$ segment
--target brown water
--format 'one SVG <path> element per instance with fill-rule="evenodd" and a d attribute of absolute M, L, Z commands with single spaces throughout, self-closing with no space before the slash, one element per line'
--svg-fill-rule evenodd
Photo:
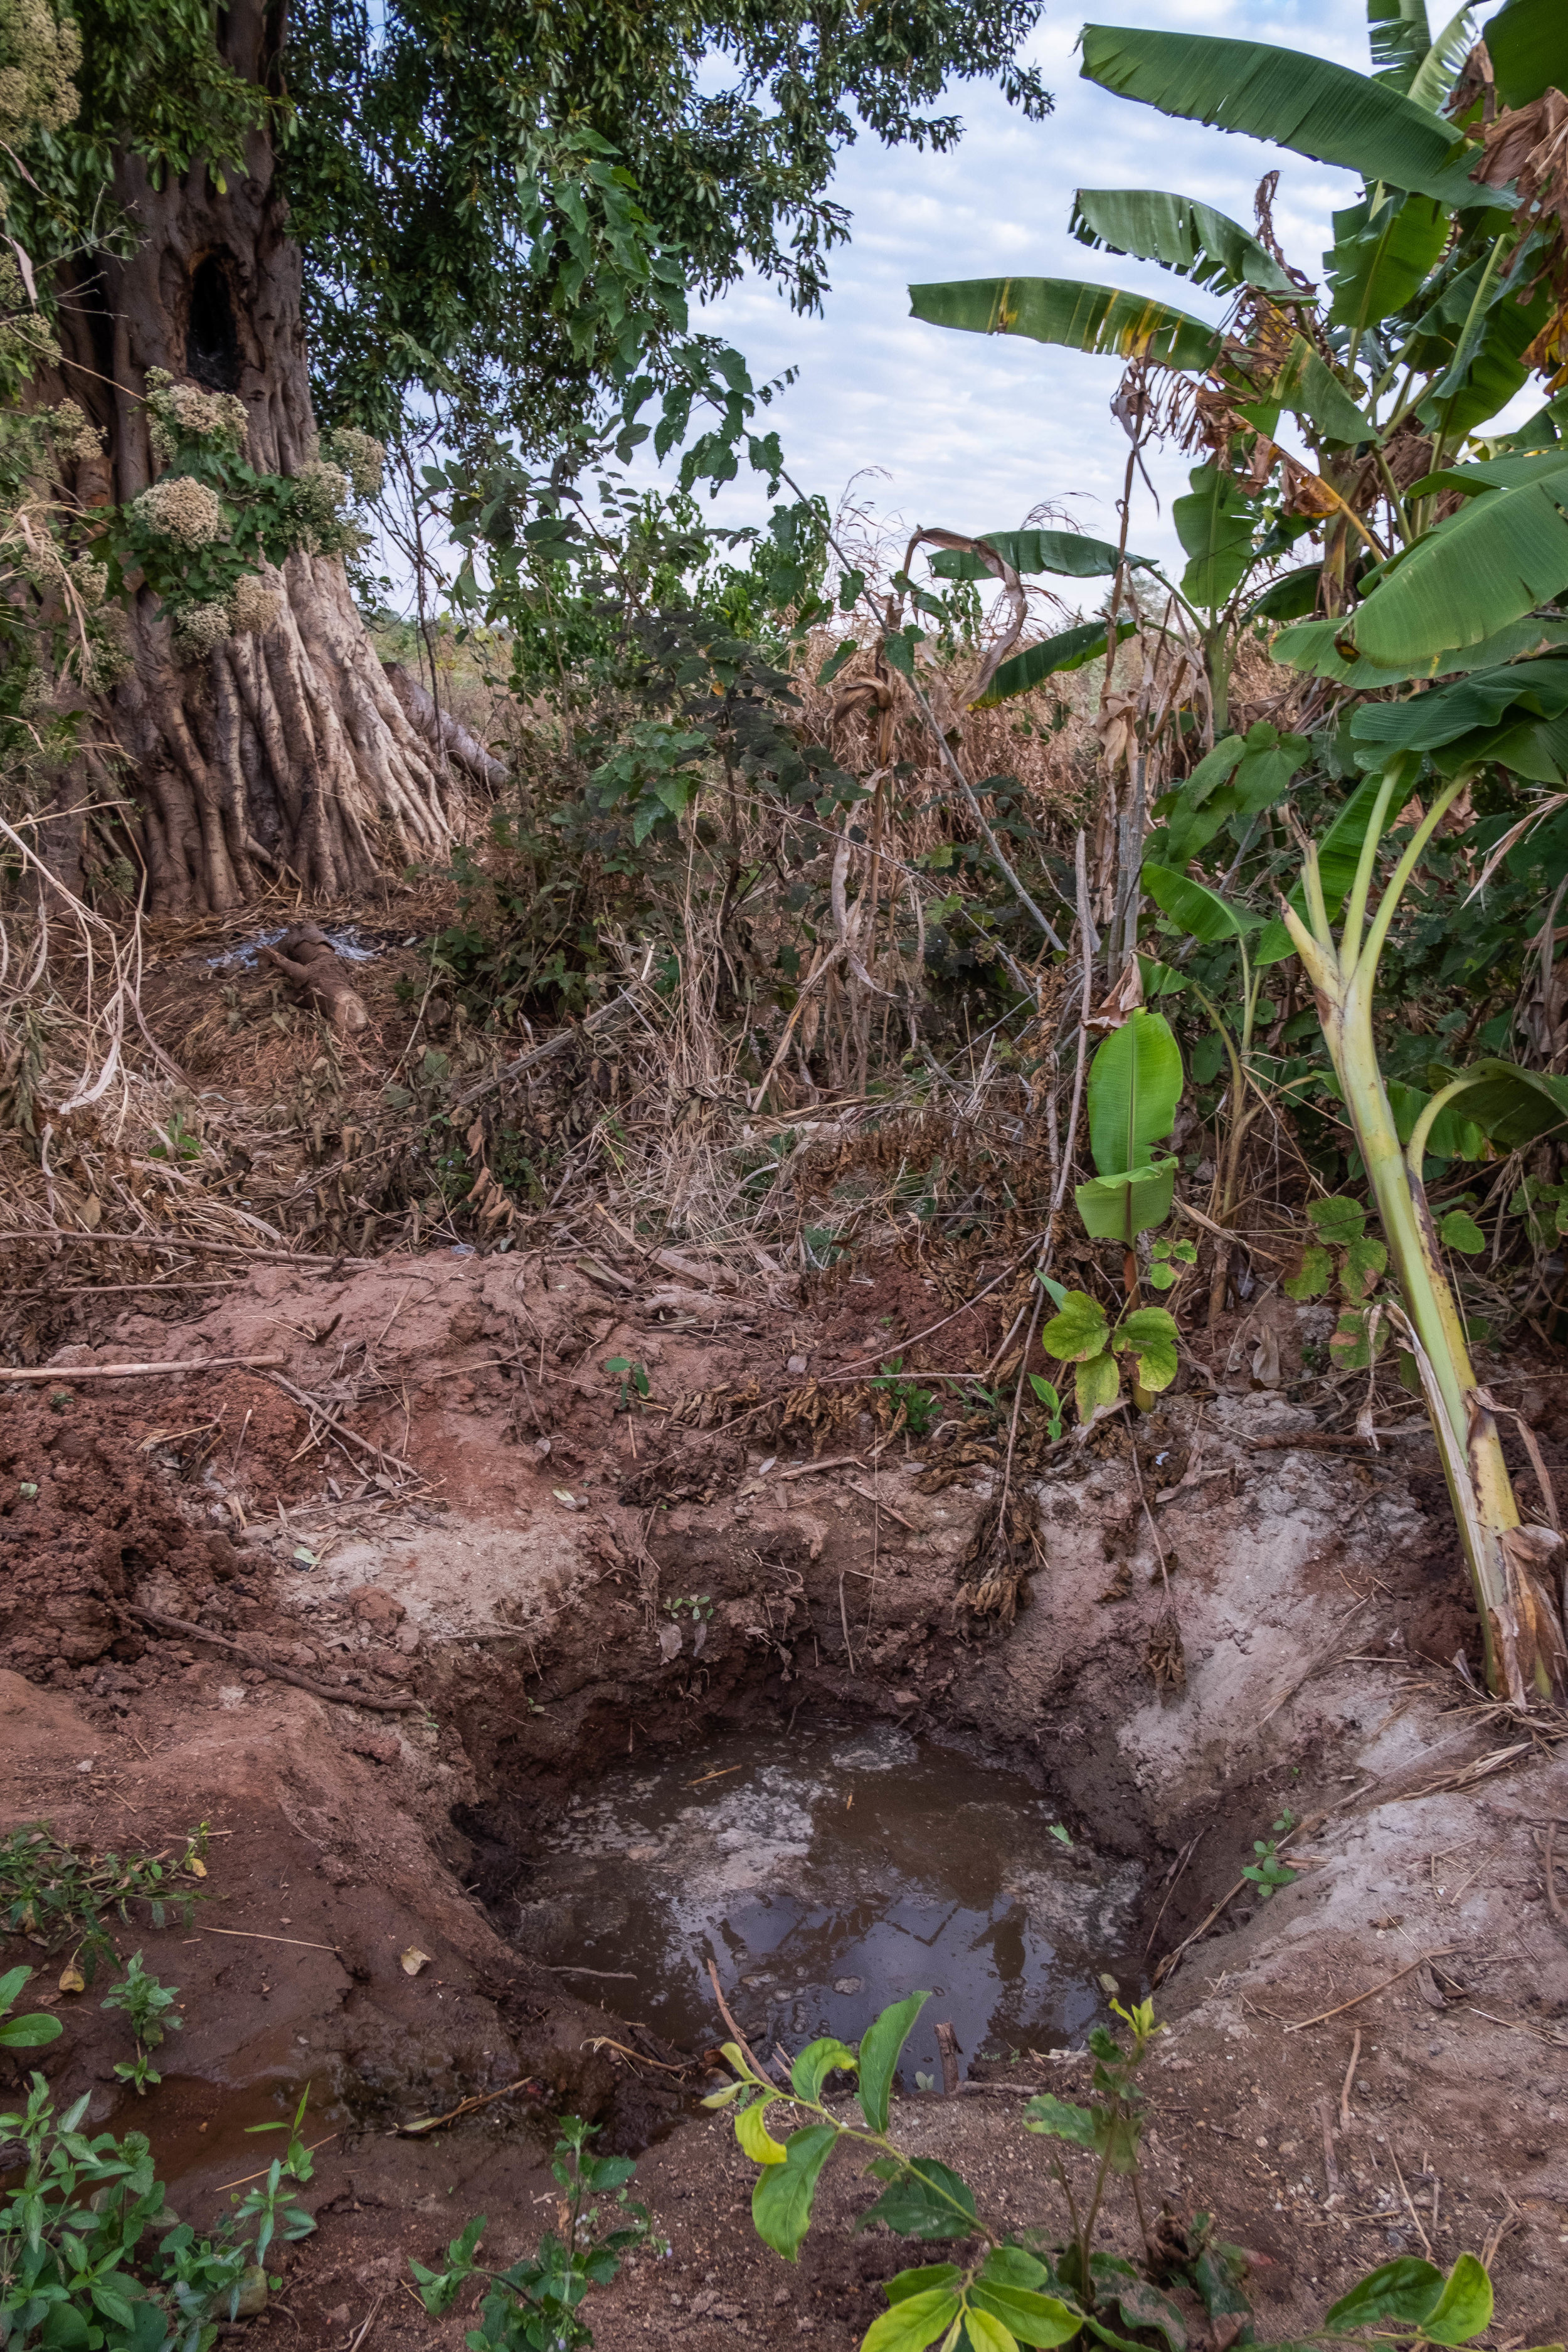
<path fill-rule="evenodd" d="M 1139 1979 L 1123 1969 L 1123 1950 L 1141 1881 L 1134 1864 L 1102 1861 L 1052 1836 L 1055 1810 L 1023 1779 L 893 1729 L 826 1728 L 809 1734 L 730 1738 L 656 1770 L 626 1766 L 579 1797 L 543 1851 L 520 1903 L 516 1937 L 581 1996 L 647 2024 L 679 2046 L 702 2048 L 724 2036 L 706 1969 L 711 1958 L 738 2022 L 758 2044 L 795 2050 L 824 2032 L 857 2042 L 881 2007 L 918 1989 L 934 1996 L 911 2038 L 906 2067 L 941 2079 L 932 2023 L 952 2021 L 963 2056 L 1079 2043 L 1105 2004 L 1104 1973 L 1135 1994 Z"/>

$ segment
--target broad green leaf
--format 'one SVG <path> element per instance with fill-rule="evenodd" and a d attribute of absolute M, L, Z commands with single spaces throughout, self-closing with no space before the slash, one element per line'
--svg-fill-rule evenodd
<path fill-rule="evenodd" d="M 729 2105 L 748 2085 L 745 2082 L 738 2080 L 727 2084 L 720 2090 L 704 2097 L 700 2103 L 704 2109 L 718 2110 Z"/>
<path fill-rule="evenodd" d="M 1244 615 L 1246 624 L 1266 619 L 1286 622 L 1307 617 L 1316 610 L 1321 580 L 1321 563 L 1314 563 L 1294 569 L 1269 584 L 1247 607 Z"/>
<path fill-rule="evenodd" d="M 974 2297 L 965 2307 L 964 2326 L 973 2352 L 1016 2352 L 1016 2339 L 1010 2330 Z"/>
<path fill-rule="evenodd" d="M 1077 1364 L 1074 1376 L 1075 1398 L 1079 1422 L 1088 1423 L 1101 1406 L 1112 1404 L 1120 1392 L 1120 1375 L 1114 1356 L 1106 1352 L 1089 1358 Z"/>
<path fill-rule="evenodd" d="M 1086 1230 L 1091 1238 L 1117 1240 L 1129 1246 L 1137 1236 L 1163 1223 L 1171 1212 L 1176 1161 L 1172 1157 L 1121 1175 L 1099 1177 L 1075 1189 L 1075 1202 Z"/>
<path fill-rule="evenodd" d="M 1537 659 L 1485 669 L 1402 702 L 1362 705 L 1352 722 L 1352 741 L 1371 747 L 1371 759 L 1381 767 L 1394 751 L 1404 750 L 1447 754 L 1454 745 L 1453 759 L 1466 765 L 1482 743 L 1501 743 L 1499 729 L 1515 731 L 1525 715 L 1554 721 L 1568 714 L 1568 658 L 1552 653 Z"/>
<path fill-rule="evenodd" d="M 945 2336 L 962 2308 L 960 2295 L 950 2287 L 931 2288 L 897 2301 L 873 2322 L 862 2341 L 860 2352 L 921 2352 Z"/>
<path fill-rule="evenodd" d="M 1300 291 L 1273 256 L 1242 226 L 1205 204 L 1178 194 L 1147 190 L 1079 190 L 1068 228 L 1080 244 L 1154 262 L 1218 293 L 1230 294 L 1247 285 L 1290 301 L 1300 299 Z"/>
<path fill-rule="evenodd" d="M 1325 163 L 1342 165 L 1368 183 L 1377 181 L 1451 202 L 1475 199 L 1458 132 L 1390 89 L 1321 58 L 1264 44 L 1180 33 L 1088 25 L 1082 32 L 1083 77 L 1121 96 L 1154 106 L 1164 113 L 1268 141 Z"/>
<path fill-rule="evenodd" d="M 1111 1341 L 1117 1352 L 1131 1354 L 1135 1360 L 1137 1385 L 1143 1390 L 1158 1391 L 1171 1386 L 1179 1367 L 1177 1325 L 1166 1309 L 1152 1307 L 1136 1308 L 1123 1318 Z"/>
<path fill-rule="evenodd" d="M 1367 17 L 1374 79 L 1401 92 L 1407 91 L 1430 47 L 1430 34 L 1425 0 L 1368 0 Z"/>
<path fill-rule="evenodd" d="M 753 2225 L 763 2241 L 791 2263 L 795 2261 L 808 2225 L 819 2172 L 841 2135 L 834 2124 L 809 2126 L 791 2135 L 785 2145 L 785 2162 L 765 2165 L 754 2185 L 752 2201 Z"/>
<path fill-rule="evenodd" d="M 1024 576 L 1049 572 L 1080 579 L 1112 576 L 1122 559 L 1131 569 L 1150 568 L 1152 560 L 1129 552 L 1123 560 L 1114 543 L 1069 530 L 1031 530 L 977 533 Z M 980 557 L 963 551 L 942 550 L 931 556 L 931 569 L 941 577 L 963 580 L 991 577 L 990 571 Z"/>
<path fill-rule="evenodd" d="M 1119 1175 L 1147 1167 L 1154 1143 L 1171 1134 L 1184 1081 L 1181 1054 L 1169 1025 L 1161 1015 L 1139 1008 L 1096 1051 L 1089 1074 L 1088 1098 L 1091 1154 L 1100 1175 Z"/>
<path fill-rule="evenodd" d="M 1424 2332 L 1436 2344 L 1452 2347 L 1463 2345 L 1488 2327 L 1492 2320 L 1494 2298 L 1489 2273 L 1475 2255 L 1463 2252 L 1456 2261 L 1436 2305 L 1427 2310 L 1421 2323 Z"/>
<path fill-rule="evenodd" d="M 926 2239 L 965 2237 L 976 2227 L 976 2210 L 973 2194 L 958 2174 L 933 2158 L 915 2158 L 904 2168 L 898 2168 L 881 2195 L 855 2225 L 859 2230 L 876 2220 L 884 2222 L 898 2234 Z M 881 2173 L 885 2168 L 880 2163 L 871 2168 Z"/>
<path fill-rule="evenodd" d="M 1486 1236 L 1468 1212 L 1462 1208 L 1455 1208 L 1445 1213 L 1440 1225 L 1440 1236 L 1445 1246 L 1468 1255 L 1479 1255 L 1486 1249 Z"/>
<path fill-rule="evenodd" d="M 1035 2291 L 1048 2284 L 1050 2273 L 1046 2264 L 1019 2246 L 1008 2244 L 991 2249 L 978 2274 L 979 2281 L 987 2285 Z"/>
<path fill-rule="evenodd" d="M 801 2099 L 813 2102 L 819 2097 L 823 2083 L 831 2073 L 840 2070 L 854 2073 L 858 2063 L 855 2053 L 837 2038 L 826 2037 L 809 2043 L 794 2061 L 791 2075 L 792 2087 Z"/>
<path fill-rule="evenodd" d="M 963 2274 L 958 2264 L 949 2263 L 914 2266 L 899 2273 L 882 2283 L 882 2291 L 889 2302 L 900 2301 L 922 2293 L 956 2286 Z"/>
<path fill-rule="evenodd" d="M 1333 215 L 1334 245 L 1326 259 L 1332 297 L 1331 321 L 1360 332 L 1379 323 L 1408 304 L 1442 253 L 1450 221 L 1445 208 L 1430 198 L 1387 192 L 1374 211 L 1370 198 Z"/>
<path fill-rule="evenodd" d="M 1370 1319 L 1371 1310 L 1360 1307 L 1343 1310 L 1329 1343 L 1331 1360 L 1335 1371 L 1360 1371 L 1369 1368 L 1375 1353 L 1381 1357 L 1387 1339 L 1387 1319 L 1380 1318 L 1373 1336 Z"/>
<path fill-rule="evenodd" d="M 786 2147 L 771 2137 L 765 2120 L 770 2102 L 764 2099 L 740 2111 L 733 2119 L 737 2142 L 745 2155 L 754 2162 L 763 2165 L 781 2165 L 786 2162 Z"/>
<path fill-rule="evenodd" d="M 1023 2113 L 1024 2126 L 1033 2133 L 1059 2138 L 1090 2151 L 1099 2146 L 1099 2117 L 1094 2110 L 1062 2100 L 1048 2093 L 1031 2097 Z"/>
<path fill-rule="evenodd" d="M 12 2018 L 0 2024 L 0 2048 L 16 2049 L 39 2048 L 51 2043 L 64 2033 L 61 2020 L 38 2011 Z"/>
<path fill-rule="evenodd" d="M 1476 1123 L 1497 1149 L 1510 1153 L 1561 1129 L 1568 1119 L 1568 1077 L 1520 1067 L 1502 1060 L 1488 1059 L 1465 1073 L 1478 1082 L 1457 1099 L 1457 1108 Z"/>
<path fill-rule="evenodd" d="M 858 2057 L 859 2071 L 857 2095 L 867 2126 L 872 2132 L 886 2133 L 891 2084 L 905 2042 L 930 1994 L 921 1990 L 882 2011 L 861 2040 Z"/>
<path fill-rule="evenodd" d="M 1386 1269 L 1388 1255 L 1386 1244 L 1369 1234 L 1352 1241 L 1347 1250 L 1341 1285 L 1347 1301 L 1358 1304 L 1367 1299 Z"/>
<path fill-rule="evenodd" d="M 1374 428 L 1316 349 L 1306 338 L 1297 332 L 1291 337 L 1283 358 L 1272 373 L 1259 373 L 1260 362 L 1255 356 L 1244 371 L 1245 382 L 1251 388 L 1250 398 L 1240 403 L 1241 413 L 1262 429 L 1268 429 L 1268 419 L 1255 413 L 1255 404 L 1260 401 L 1284 405 L 1329 441 L 1352 445 L 1373 437 Z"/>
<path fill-rule="evenodd" d="M 1221 337 L 1214 327 L 1163 302 L 1083 281 L 1044 278 L 995 278 L 910 286 L 912 316 L 939 326 L 989 334 L 1016 334 L 1089 353 L 1110 353 L 1126 359 L 1141 358 L 1168 367 L 1207 371 L 1220 353 Z"/>
<path fill-rule="evenodd" d="M 1342 633 L 1362 654 L 1386 667 L 1474 645 L 1560 593 L 1568 583 L 1568 467 L 1513 490 L 1499 490 L 1476 499 L 1426 537 L 1382 577 Z"/>
<path fill-rule="evenodd" d="M 1103 620 L 1080 625 L 1029 646 L 1000 666 L 985 694 L 973 707 L 986 709 L 1035 688 L 1049 677 L 1079 669 L 1090 661 L 1104 659 L 1108 651 L 1106 624 Z M 1117 641 L 1119 645 L 1135 632 L 1136 624 L 1122 622 L 1118 624 Z"/>
<path fill-rule="evenodd" d="M 1193 604 L 1215 611 L 1226 605 L 1255 562 L 1255 538 L 1261 512 L 1233 473 L 1210 462 L 1189 472 L 1190 493 L 1173 501 L 1173 517 L 1180 541 L 1189 559 L 1181 583 L 1182 592 Z"/>
<path fill-rule="evenodd" d="M 1299 1303 L 1322 1297 L 1329 1287 L 1332 1277 L 1332 1261 L 1327 1249 L 1317 1244 L 1309 1244 L 1303 1247 L 1300 1265 L 1297 1272 L 1284 1280 L 1282 1287 L 1286 1296 Z"/>
<path fill-rule="evenodd" d="M 1366 1213 L 1363 1204 L 1347 1197 L 1332 1196 L 1308 1203 L 1307 1214 L 1316 1227 L 1323 1242 L 1336 1246 L 1347 1248 L 1360 1238 L 1364 1231 Z"/>
<path fill-rule="evenodd" d="M 1417 678 L 1466 675 L 1568 645 L 1568 624 L 1528 616 L 1491 634 L 1473 646 L 1430 655 L 1419 661 L 1384 667 L 1371 662 L 1352 646 L 1343 653 L 1337 643 L 1346 625 L 1343 618 L 1318 620 L 1282 629 L 1271 642 L 1271 656 L 1286 665 L 1339 683 L 1353 682 L 1365 690 L 1395 686 Z"/>
<path fill-rule="evenodd" d="M 1369 2273 L 1324 2314 L 1324 2329 L 1331 2333 L 1348 2333 L 1384 2320 L 1412 2328 L 1419 2326 L 1436 2301 L 1443 2285 L 1442 2273 L 1429 2262 L 1406 2254 Z"/>
<path fill-rule="evenodd" d="M 1568 24 L 1559 0 L 1506 0 L 1506 5 L 1486 22 L 1485 36 L 1500 94 L 1510 108 L 1529 105 L 1549 88 L 1568 89 Z"/>
<path fill-rule="evenodd" d="M 1103 1352 L 1109 1338 L 1109 1319 L 1099 1301 L 1080 1291 L 1068 1291 L 1059 1312 L 1047 1323 L 1040 1338 L 1047 1353 L 1061 1361 L 1079 1362 Z M 885 2129 L 885 2123 L 873 2128 Z"/>
<path fill-rule="evenodd" d="M 992 2285 L 978 2282 L 970 2291 L 971 2306 L 996 2317 L 1016 2341 L 1034 2347 L 1053 2347 L 1069 2341 L 1082 2327 L 1082 2315 L 1055 2296 L 1002 2285 Z"/>
<path fill-rule="evenodd" d="M 1141 876 L 1142 888 L 1186 931 L 1205 945 L 1225 939 L 1239 939 L 1258 927 L 1261 919 L 1246 908 L 1234 906 L 1203 884 L 1157 865 L 1145 864 Z"/>
<path fill-rule="evenodd" d="M 1406 93 L 1413 102 L 1434 113 L 1442 113 L 1458 73 L 1475 42 L 1477 5 L 1471 1 L 1459 8 L 1437 34 Z"/>

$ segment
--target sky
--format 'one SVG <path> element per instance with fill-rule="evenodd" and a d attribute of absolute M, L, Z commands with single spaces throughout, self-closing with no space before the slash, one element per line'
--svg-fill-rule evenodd
<path fill-rule="evenodd" d="M 1217 321 L 1225 303 L 1157 267 L 1089 250 L 1067 234 L 1075 188 L 1146 186 L 1199 197 L 1252 227 L 1254 189 L 1267 170 L 1283 168 L 1274 222 L 1288 257 L 1316 278 L 1333 209 L 1357 193 L 1351 174 L 1110 96 L 1079 78 L 1076 47 L 1084 15 L 1052 5 L 1029 46 L 1057 103 L 1045 123 L 1026 123 L 986 84 L 957 85 L 949 99 L 968 127 L 955 152 L 931 157 L 863 136 L 841 156 L 832 194 L 852 212 L 851 243 L 833 257 L 834 286 L 819 318 L 801 319 L 763 281 L 743 282 L 700 317 L 744 353 L 757 381 L 795 366 L 799 376 L 772 410 L 793 476 L 836 508 L 847 490 L 886 527 L 935 526 L 969 533 L 1016 527 L 1042 501 L 1059 507 L 1093 535 L 1114 539 L 1128 443 L 1108 411 L 1123 364 L 1016 339 L 953 333 L 910 319 L 906 285 L 921 280 L 1022 273 L 1078 278 L 1161 294 L 1182 309 Z M 1364 0 L 1100 0 L 1089 20 L 1262 39 L 1368 69 Z M 1169 450 L 1149 459 L 1160 506 L 1140 487 L 1130 544 L 1166 561 L 1177 553 L 1169 511 L 1190 461 Z M 714 503 L 714 520 L 729 524 L 766 520 L 765 484 L 744 476 Z M 1446 0 L 1433 0 L 1435 22 L 1447 16 Z"/>

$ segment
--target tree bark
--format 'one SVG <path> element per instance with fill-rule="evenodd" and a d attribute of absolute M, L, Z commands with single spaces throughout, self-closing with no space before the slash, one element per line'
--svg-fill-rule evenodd
<path fill-rule="evenodd" d="M 410 719 L 381 667 L 353 601 L 342 560 L 296 552 L 268 583 L 282 593 L 281 615 L 267 632 L 235 635 L 198 658 L 181 653 L 153 591 L 142 587 L 130 614 L 132 667 L 108 698 L 108 728 L 126 763 L 133 805 L 106 815 L 87 760 L 75 763 L 47 835 L 51 864 L 79 887 L 97 835 L 142 868 L 148 910 L 168 916 L 233 909 L 275 882 L 316 899 L 361 890 L 384 867 L 441 854 L 460 815 L 461 785 Z M 73 398 L 104 436 L 107 462 L 79 466 L 74 492 L 84 505 L 132 500 L 155 476 L 143 398 L 149 369 L 241 397 L 250 415 L 247 459 L 258 471 L 290 475 L 317 453 L 302 324 L 300 253 L 290 240 L 269 137 L 250 135 L 245 173 L 230 173 L 226 193 L 205 164 L 156 188 L 136 155 L 116 157 L 114 194 L 141 236 L 129 259 L 95 255 L 63 274 L 59 372 L 42 396 Z M 221 48 L 233 69 L 268 87 L 277 83 L 279 10 L 264 0 L 238 0 L 217 16 Z"/>

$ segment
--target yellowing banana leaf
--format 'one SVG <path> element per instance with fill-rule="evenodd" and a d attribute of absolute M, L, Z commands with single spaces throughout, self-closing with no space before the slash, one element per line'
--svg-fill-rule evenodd
<path fill-rule="evenodd" d="M 1215 328 L 1163 302 L 1079 280 L 1039 278 L 996 278 L 910 286 L 912 315 L 935 325 L 968 331 L 1015 334 L 1087 352 L 1141 358 L 1173 368 L 1206 370 L 1217 356 L 1222 340 Z"/>
<path fill-rule="evenodd" d="M 1506 5 L 1486 23 L 1485 33 L 1499 92 L 1509 107 L 1522 107 L 1542 95 L 1549 87 L 1568 90 L 1568 15 L 1560 0 L 1506 0 Z"/>
<path fill-rule="evenodd" d="M 1343 166 L 1361 177 L 1453 203 L 1476 199 L 1459 133 L 1396 91 L 1330 60 L 1265 44 L 1189 34 L 1088 25 L 1081 35 L 1082 75 L 1104 89 L 1176 116 L 1268 141 L 1321 162 Z"/>
<path fill-rule="evenodd" d="M 1105 577 L 1115 573 L 1119 559 L 1118 547 L 1108 541 L 1070 530 L 1032 530 L 977 533 L 1022 575 L 1049 572 L 1078 578 Z M 932 556 L 931 568 L 937 576 L 963 581 L 991 576 L 989 568 L 979 556 L 957 550 L 944 550 Z M 1124 559 L 1130 568 L 1151 568 L 1153 561 L 1130 552 Z"/>
<path fill-rule="evenodd" d="M 979 698 L 973 708 L 987 709 L 1038 687 L 1047 677 L 1078 669 L 1092 660 L 1104 658 L 1107 651 L 1107 631 L 1104 620 L 1077 625 L 1030 646 L 1000 666 L 985 694 Z M 1117 625 L 1118 644 L 1135 632 L 1136 624 L 1123 621 Z"/>
<path fill-rule="evenodd" d="M 1176 1160 L 1173 1157 L 1123 1174 L 1098 1177 L 1076 1188 L 1074 1199 L 1086 1231 L 1091 1238 L 1120 1241 L 1128 1245 L 1140 1234 L 1163 1223 L 1171 1213 Z"/>
<path fill-rule="evenodd" d="M 1515 489 L 1490 491 L 1438 527 L 1390 570 L 1351 619 L 1346 634 L 1361 653 L 1387 667 L 1422 660 L 1477 643 L 1568 587 L 1568 466 L 1563 471 Z"/>
<path fill-rule="evenodd" d="M 1079 190 L 1068 227 L 1080 243 L 1094 248 L 1153 261 L 1218 293 L 1233 293 L 1248 285 L 1287 300 L 1301 300 L 1301 293 L 1272 254 L 1237 223 L 1208 205 L 1180 194 L 1149 190 Z"/>

